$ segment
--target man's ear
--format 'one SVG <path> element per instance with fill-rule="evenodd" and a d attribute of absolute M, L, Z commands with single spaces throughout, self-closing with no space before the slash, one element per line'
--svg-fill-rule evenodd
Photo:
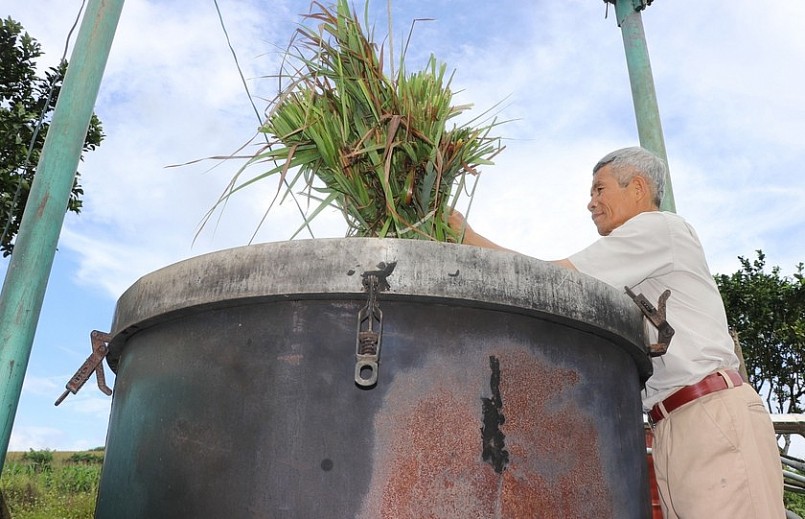
<path fill-rule="evenodd" d="M 633 189 L 636 196 L 636 200 L 642 201 L 645 200 L 652 201 L 652 195 L 650 187 L 648 181 L 644 176 L 640 175 L 635 175 L 632 179 L 631 184 L 631 188 Z"/>

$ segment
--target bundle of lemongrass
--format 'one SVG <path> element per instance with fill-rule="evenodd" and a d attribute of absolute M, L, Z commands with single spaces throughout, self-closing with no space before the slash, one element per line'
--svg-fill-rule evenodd
<path fill-rule="evenodd" d="M 440 241 L 457 241 L 446 221 L 457 194 L 468 189 L 467 175 L 477 175 L 477 166 L 492 164 L 491 159 L 502 149 L 500 139 L 488 136 L 496 121 L 487 121 L 476 127 L 466 125 L 447 128 L 448 122 L 470 106 L 451 106 L 450 77 L 445 76 L 446 67 L 432 56 L 424 70 L 408 75 L 401 57 L 398 72 L 389 77 L 384 71 L 383 52 L 371 41 L 349 8 L 347 0 L 340 0 L 330 9 L 314 1 L 315 10 L 304 17 L 317 27 L 300 26 L 296 33 L 288 55 L 298 60 L 287 85 L 270 104 L 267 121 L 260 130 L 270 136 L 269 143 L 253 156 L 237 175 L 219 203 L 247 184 L 277 174 L 286 194 L 302 185 L 307 195 L 319 203 L 306 217 L 302 228 L 324 208 L 334 206 L 342 211 L 349 226 L 349 235 L 430 239 Z M 248 166 L 269 162 L 271 168 L 246 181 L 237 179 Z"/>

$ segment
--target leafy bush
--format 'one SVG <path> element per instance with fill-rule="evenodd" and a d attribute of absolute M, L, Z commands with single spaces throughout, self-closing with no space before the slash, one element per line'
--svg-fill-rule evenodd
<path fill-rule="evenodd" d="M 32 469 L 30 464 L 26 464 L 9 462 L 5 465 L 2 476 L 0 480 L 0 486 L 11 511 L 22 509 L 35 507 L 41 498 L 43 493 L 36 474 Z"/>
<path fill-rule="evenodd" d="M 38 472 L 49 471 L 53 460 L 53 451 L 47 449 L 37 450 L 30 449 L 29 451 L 23 455 L 23 460 L 31 461 Z"/>
<path fill-rule="evenodd" d="M 76 452 L 71 455 L 68 461 L 72 463 L 95 464 L 102 464 L 104 458 L 102 454 L 100 455 L 89 452 Z"/>
<path fill-rule="evenodd" d="M 784 501 L 787 509 L 797 514 L 801 517 L 805 517 L 805 491 L 802 484 L 793 480 L 786 476 L 785 481 L 787 488 L 784 497 Z M 793 477 L 804 477 L 805 473 L 790 466 L 785 466 L 784 469 L 796 475 Z M 801 460 L 796 460 L 796 458 L 789 458 L 795 460 L 801 463 Z"/>
<path fill-rule="evenodd" d="M 796 493 L 792 492 L 785 492 L 785 497 L 784 501 L 787 509 L 797 514 L 801 517 L 805 517 L 805 494 Z"/>
<path fill-rule="evenodd" d="M 100 472 L 99 467 L 93 466 L 86 466 L 66 465 L 59 471 L 53 479 L 52 484 L 58 489 L 64 492 L 76 494 L 77 493 L 97 491 L 98 483 Z"/>
<path fill-rule="evenodd" d="M 43 55 L 42 46 L 25 31 L 22 25 L 11 18 L 0 19 L 0 86 L 0 127 L 2 134 L 0 141 L 0 229 L 4 229 L 0 237 L 0 251 L 4 257 L 11 254 L 22 216 L 67 68 L 67 61 L 62 61 L 58 66 L 43 70 L 36 61 Z M 100 144 L 104 137 L 101 121 L 93 113 L 82 149 L 83 152 L 93 151 Z M 66 209 L 79 214 L 82 207 L 83 189 L 77 172 Z M 44 117 L 40 128 L 39 116 Z"/>
<path fill-rule="evenodd" d="M 94 514 L 94 509 L 100 477 L 102 455 L 87 453 L 75 453 L 70 455 L 45 451 L 32 451 L 22 454 L 10 453 L 0 479 L 0 487 L 8 506 L 13 519 L 91 519 Z M 49 467 L 45 471 L 41 468 L 45 466 Z M 78 464 L 71 459 L 78 459 Z"/>

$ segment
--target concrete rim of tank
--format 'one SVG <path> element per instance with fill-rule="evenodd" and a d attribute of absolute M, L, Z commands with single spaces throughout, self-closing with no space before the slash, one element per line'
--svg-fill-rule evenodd
<path fill-rule="evenodd" d="M 132 285 L 118 300 L 113 319 L 108 363 L 115 370 L 127 338 L 138 331 L 164 321 L 205 309 L 281 300 L 336 299 L 366 300 L 361 278 L 364 272 L 377 270 L 379 263 L 397 263 L 388 278 L 389 289 L 378 296 L 378 302 L 404 298 L 502 310 L 532 315 L 607 337 L 626 351 L 635 360 L 642 382 L 651 375 L 652 370 L 646 347 L 642 315 L 630 298 L 620 291 L 595 279 L 525 255 L 461 245 L 414 240 L 366 238 L 336 238 L 265 243 L 212 252 L 182 261 L 145 275 Z"/>

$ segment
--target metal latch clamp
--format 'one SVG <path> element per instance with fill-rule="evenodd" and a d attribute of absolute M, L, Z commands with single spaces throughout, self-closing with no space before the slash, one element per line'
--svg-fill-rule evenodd
<path fill-rule="evenodd" d="M 102 363 L 108 352 L 108 344 L 111 340 L 111 335 L 97 330 L 93 330 L 90 335 L 92 347 L 92 353 L 86 360 L 66 385 L 66 389 L 62 395 L 56 400 L 55 405 L 58 406 L 70 393 L 76 394 L 81 387 L 85 384 L 93 372 L 96 374 L 97 382 L 100 390 L 107 395 L 111 395 L 112 391 L 106 384 L 105 379 L 105 375 Z"/>
<path fill-rule="evenodd" d="M 657 308 L 642 294 L 636 295 L 627 285 L 624 290 L 633 300 L 644 315 L 658 330 L 658 342 L 649 346 L 649 355 L 652 357 L 660 356 L 666 353 L 675 332 L 674 328 L 666 321 L 666 303 L 671 294 L 671 290 L 665 290 L 659 297 Z"/>
<path fill-rule="evenodd" d="M 371 387 L 377 383 L 383 322 L 383 314 L 377 301 L 377 292 L 387 291 L 390 287 L 386 279 L 394 270 L 397 262 L 392 262 L 388 264 L 381 262 L 376 271 L 367 271 L 362 274 L 362 287 L 368 294 L 366 305 L 359 312 L 357 322 L 356 355 L 356 362 L 354 374 L 355 383 L 362 387 Z"/>

